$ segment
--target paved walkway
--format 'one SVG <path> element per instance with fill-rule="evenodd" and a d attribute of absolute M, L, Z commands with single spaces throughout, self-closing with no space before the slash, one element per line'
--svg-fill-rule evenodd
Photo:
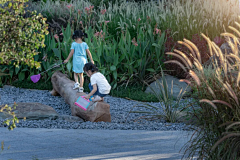
<path fill-rule="evenodd" d="M 107 159 L 115 159 L 117 160 L 122 159 L 130 160 L 134 159 L 138 160 L 155 159 L 174 160 L 181 159 L 181 155 L 179 151 L 181 148 L 190 137 L 186 131 L 156 131 L 108 130 L 83 130 L 47 129 L 25 128 L 17 128 L 12 131 L 8 131 L 7 128 L 0 128 L 0 142 L 4 141 L 4 149 L 0 154 L 0 160 L 6 160 L 10 159 L 15 160 L 84 160 Z"/>

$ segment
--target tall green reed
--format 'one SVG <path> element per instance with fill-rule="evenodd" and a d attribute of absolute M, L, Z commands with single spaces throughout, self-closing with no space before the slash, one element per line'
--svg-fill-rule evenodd
<path fill-rule="evenodd" d="M 191 77 L 191 80 L 184 80 L 194 88 L 197 94 L 197 97 L 200 103 L 201 110 L 197 112 L 193 107 L 194 112 L 193 115 L 197 120 L 197 128 L 192 138 L 184 147 L 186 159 L 192 159 L 197 154 L 200 159 L 239 159 L 240 157 L 239 151 L 240 147 L 240 137 L 239 135 L 240 131 L 238 126 L 240 119 L 240 107 L 239 103 L 240 97 L 240 89 L 239 85 L 240 79 L 240 68 L 239 66 L 240 62 L 238 48 L 239 42 L 238 37 L 230 33 L 220 34 L 225 37 L 233 52 L 229 54 L 222 53 L 221 49 L 209 38 L 203 34 L 202 35 L 208 44 L 210 57 L 214 56 L 214 57 L 210 66 L 206 67 L 202 66 L 202 60 L 198 49 L 192 42 L 185 39 L 179 43 L 189 48 L 189 53 L 182 53 L 175 49 L 175 53 L 167 53 L 176 56 L 180 56 L 182 61 L 171 61 L 171 63 L 179 64 L 184 70 L 188 72 Z M 240 32 L 236 29 L 230 26 L 229 29 L 233 31 L 236 35 L 240 36 Z M 240 27 L 239 23 L 236 22 L 236 26 Z M 192 57 L 192 60 L 187 57 Z"/>

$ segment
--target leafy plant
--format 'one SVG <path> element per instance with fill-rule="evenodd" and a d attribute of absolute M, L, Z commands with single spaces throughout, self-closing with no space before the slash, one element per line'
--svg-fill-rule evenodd
<path fill-rule="evenodd" d="M 89 27 L 91 26 L 99 30 L 103 30 L 103 25 L 104 21 L 111 21 L 108 28 L 109 33 L 115 37 L 115 39 L 121 35 L 121 31 L 127 27 L 132 37 L 136 37 L 137 22 L 142 25 L 145 29 L 150 25 L 152 29 L 157 23 L 162 31 L 163 30 L 171 29 L 171 35 L 173 35 L 175 41 L 185 38 L 191 39 L 194 34 L 198 34 L 202 32 L 207 32 L 210 38 L 214 38 L 222 32 L 224 31 L 222 27 L 224 25 L 232 25 L 238 16 L 239 10 L 238 1 L 234 1 L 218 0 L 220 1 L 205 0 L 191 1 L 193 0 L 175 1 L 165 1 L 167 0 L 136 3 L 133 1 L 124 1 L 106 4 L 105 2 L 97 1 L 101 5 L 95 4 L 92 10 L 90 20 L 85 11 L 85 7 L 89 8 L 93 4 L 89 3 L 82 0 L 72 1 L 68 3 L 59 1 L 50 1 L 50 0 L 45 3 L 41 2 L 33 3 L 32 8 L 44 14 L 52 25 L 50 26 L 66 26 L 70 17 L 70 14 L 75 25 L 76 25 L 82 21 L 83 25 Z M 66 5 L 72 5 L 72 9 L 70 13 Z M 77 13 L 80 11 L 82 15 L 78 18 L 79 14 Z M 48 10 L 51 6 L 52 10 Z"/>
<path fill-rule="evenodd" d="M 197 97 L 200 103 L 201 110 L 197 112 L 194 108 L 193 116 L 195 116 L 197 120 L 197 128 L 191 140 L 187 143 L 183 149 L 185 150 L 185 155 L 188 159 L 192 159 L 197 154 L 200 159 L 239 159 L 240 157 L 239 151 L 240 147 L 239 129 L 240 113 L 239 101 L 240 95 L 240 89 L 239 85 L 240 79 L 240 69 L 239 65 L 240 63 L 238 47 L 239 41 L 237 37 L 233 34 L 225 32 L 221 34 L 227 41 L 233 52 L 226 56 L 217 45 L 202 33 L 203 38 L 207 41 L 210 57 L 216 57 L 212 59 L 212 64 L 206 68 L 202 65 L 202 60 L 198 48 L 189 40 L 185 39 L 179 43 L 185 46 L 189 49 L 189 52 L 182 54 L 177 50 L 175 50 L 176 53 L 171 55 L 178 55 L 181 59 L 181 61 L 170 61 L 165 63 L 175 63 L 182 67 L 182 69 L 189 73 L 191 80 L 183 80 L 194 88 L 198 96 Z M 228 28 L 233 31 L 236 35 L 240 35 L 239 31 L 230 26 Z M 193 62 L 188 58 L 189 54 L 193 58 Z M 240 24 L 236 22 L 236 26 L 240 27 Z"/>
<path fill-rule="evenodd" d="M 178 121 L 181 117 L 181 112 L 184 110 L 179 110 L 178 108 L 180 104 L 180 99 L 181 101 L 183 94 L 184 96 L 185 91 L 181 90 L 176 101 L 174 101 L 173 94 L 173 83 L 172 81 L 171 92 L 169 92 L 169 90 L 167 82 L 165 77 L 163 71 L 161 71 L 162 79 L 160 83 L 157 79 L 155 86 L 156 84 L 156 88 L 160 88 L 160 92 L 158 92 L 151 86 L 149 86 L 153 93 L 156 98 L 158 99 L 159 103 L 160 106 L 157 107 L 147 103 L 141 102 L 142 105 L 138 105 L 135 107 L 142 107 L 146 109 L 148 111 L 140 111 L 138 110 L 129 112 L 132 113 L 143 113 L 147 115 L 144 117 L 162 118 L 166 120 L 168 122 L 174 123 Z"/>
<path fill-rule="evenodd" d="M 16 123 L 20 122 L 19 121 L 15 114 L 12 110 L 17 108 L 15 107 L 17 106 L 15 102 L 13 108 L 7 105 L 4 105 L 6 106 L 0 108 L 0 112 L 3 112 L 9 115 L 10 116 L 12 116 L 12 118 L 8 119 L 3 122 L 5 124 L 7 124 L 9 130 L 14 130 L 12 129 L 16 128 Z"/>
<path fill-rule="evenodd" d="M 33 67 L 40 67 L 40 63 L 35 61 L 33 57 L 38 54 L 37 50 L 40 46 L 44 47 L 44 40 L 45 34 L 48 34 L 47 28 L 47 24 L 45 23 L 46 19 L 40 14 L 37 15 L 36 12 L 27 12 L 24 10 L 26 6 L 25 5 L 26 0 L 21 1 L 15 0 L 6 0 L 1 2 L 2 7 L 0 7 L 1 16 L 0 19 L 2 23 L 0 27 L 0 64 L 9 64 L 13 63 L 13 65 L 17 66 L 21 63 L 26 64 Z"/>

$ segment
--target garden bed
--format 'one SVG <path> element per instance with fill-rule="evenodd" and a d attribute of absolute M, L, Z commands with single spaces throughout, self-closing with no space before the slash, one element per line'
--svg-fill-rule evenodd
<path fill-rule="evenodd" d="M 108 95 L 105 99 L 106 102 L 110 104 L 110 110 L 112 122 L 81 122 L 69 122 L 61 119 L 51 120 L 53 119 L 37 120 L 20 120 L 16 127 L 39 128 L 53 128 L 76 129 L 102 129 L 134 130 L 160 130 L 164 131 L 171 130 L 190 130 L 192 126 L 181 123 L 167 123 L 166 121 L 158 119 L 153 120 L 149 120 L 143 119 L 144 114 L 134 113 L 129 113 L 137 103 L 136 101 L 126 100 L 126 99 L 109 96 Z M 52 96 L 48 90 L 34 90 L 11 87 L 5 88 L 0 88 L 0 92 L 1 100 L 0 104 L 10 104 L 16 102 L 37 102 L 53 107 L 59 115 L 71 115 L 71 111 L 69 105 L 65 103 L 63 98 L 59 96 Z M 151 102 L 147 102 L 150 104 L 158 107 L 161 103 Z M 0 128 L 5 126 L 1 123 L 5 120 L 0 120 Z M 144 111 L 144 108 L 141 110 Z"/>

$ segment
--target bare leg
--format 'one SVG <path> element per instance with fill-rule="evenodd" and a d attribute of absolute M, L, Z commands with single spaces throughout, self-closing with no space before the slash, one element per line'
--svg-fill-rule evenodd
<path fill-rule="evenodd" d="M 78 74 L 80 78 L 80 87 L 83 87 L 84 81 L 83 73 L 80 73 Z"/>
<path fill-rule="evenodd" d="M 75 73 L 74 71 L 74 78 L 76 84 L 78 81 L 78 73 Z"/>

